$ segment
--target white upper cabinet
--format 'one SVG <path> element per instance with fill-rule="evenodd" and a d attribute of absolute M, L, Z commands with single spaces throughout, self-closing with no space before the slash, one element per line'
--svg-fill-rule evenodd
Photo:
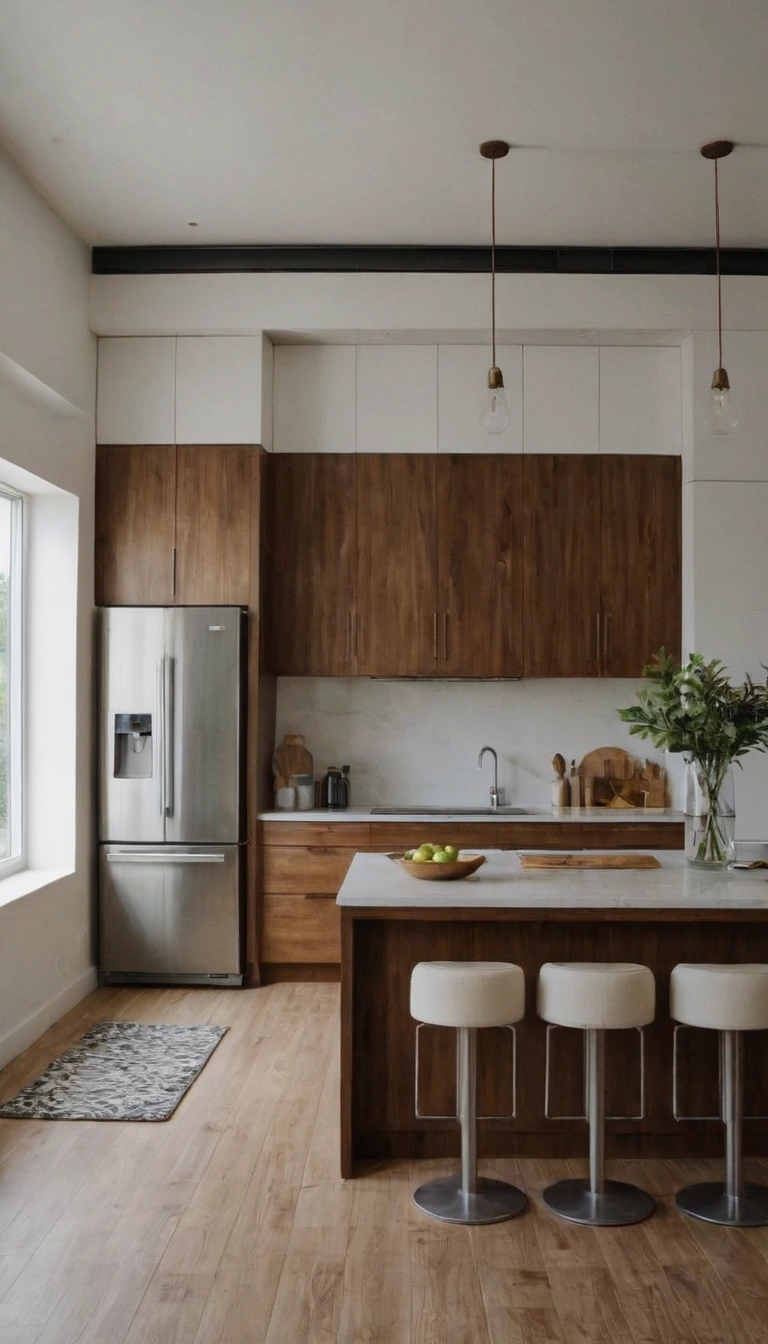
<path fill-rule="evenodd" d="M 489 345 L 439 345 L 438 350 L 438 452 L 449 454 L 488 453 L 522 453 L 522 347 L 515 345 L 497 346 L 497 364 L 502 371 L 511 413 L 508 428 L 499 435 L 489 434 L 480 424 L 487 388 L 487 376 L 491 361 L 491 350 Z"/>
<path fill-rule="evenodd" d="M 97 440 L 103 444 L 172 444 L 175 440 L 175 336 L 162 337 L 100 338 L 98 345 L 97 419 Z"/>
<path fill-rule="evenodd" d="M 597 347 L 580 346 L 525 346 L 523 365 L 524 449 L 526 454 L 596 454 L 599 450 L 599 364 Z"/>
<path fill-rule="evenodd" d="M 680 454 L 682 441 L 681 420 L 681 357 L 679 347 L 600 347 L 600 452 L 604 454 Z"/>
<path fill-rule="evenodd" d="M 192 444 L 261 443 L 262 366 L 262 337 L 218 337 L 178 337 L 176 353 L 176 442 Z"/>
<path fill-rule="evenodd" d="M 356 347 L 351 345 L 275 345 L 274 350 L 273 415 L 273 447 L 276 452 L 306 452 L 351 453 L 355 452 Z"/>
<path fill-rule="evenodd" d="M 357 451 L 368 453 L 435 453 L 437 449 L 437 347 L 433 345 L 415 346 L 393 346 L 359 346 L 357 362 Z"/>

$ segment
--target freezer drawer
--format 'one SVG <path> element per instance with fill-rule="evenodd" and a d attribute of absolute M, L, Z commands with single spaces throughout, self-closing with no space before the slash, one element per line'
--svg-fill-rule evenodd
<path fill-rule="evenodd" d="M 241 951 L 240 848 L 235 845 L 210 846 L 113 844 L 100 846 L 100 975 L 103 983 L 132 981 L 234 984 L 242 983 Z"/>

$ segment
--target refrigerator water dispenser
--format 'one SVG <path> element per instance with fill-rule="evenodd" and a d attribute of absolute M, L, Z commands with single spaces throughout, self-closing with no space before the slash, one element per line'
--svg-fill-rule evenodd
<path fill-rule="evenodd" d="M 148 713 L 117 713 L 114 717 L 114 777 L 120 779 L 151 778 L 153 770 L 152 729 L 152 715 Z"/>

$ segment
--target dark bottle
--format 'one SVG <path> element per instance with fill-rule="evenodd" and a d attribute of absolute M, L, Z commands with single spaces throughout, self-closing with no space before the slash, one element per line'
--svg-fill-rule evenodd
<path fill-rule="evenodd" d="M 343 772 L 337 767 L 329 767 L 321 785 L 321 807 L 330 810 L 343 810 L 347 808 L 349 801 L 349 781 L 347 775 L 349 767 L 344 765 Z"/>

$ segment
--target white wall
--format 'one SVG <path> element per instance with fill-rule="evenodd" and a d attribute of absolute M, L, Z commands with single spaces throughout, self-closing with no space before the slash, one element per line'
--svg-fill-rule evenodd
<path fill-rule="evenodd" d="M 397 681 L 361 678 L 286 678 L 278 678 L 277 734 L 302 732 L 314 757 L 315 775 L 321 778 L 328 765 L 350 764 L 352 804 L 487 804 L 493 766 L 487 758 L 482 772 L 477 771 L 477 755 L 484 743 L 495 747 L 499 757 L 499 784 L 506 790 L 506 801 L 521 806 L 550 807 L 553 755 L 558 752 L 578 763 L 589 749 L 613 745 L 669 765 L 661 755 L 631 736 L 615 710 L 632 703 L 637 683 L 627 680 L 536 680 L 515 682 Z M 677 771 L 671 783 L 674 803 L 678 796 Z"/>
<path fill-rule="evenodd" d="M 0 477 L 12 478 L 15 468 L 38 477 L 31 509 L 31 533 L 42 537 L 48 550 L 29 579 L 33 614 L 27 692 L 67 711 L 45 724 L 38 719 L 30 738 L 29 799 L 32 808 L 29 857 L 42 886 L 11 899 L 24 883 L 14 877 L 0 885 L 0 1065 L 26 1046 L 94 985 L 91 805 L 91 669 L 95 344 L 87 323 L 89 260 L 87 249 L 31 189 L 8 160 L 0 156 L 0 290 Z"/>
<path fill-rule="evenodd" d="M 723 660 L 735 681 L 741 681 L 745 673 L 764 681 L 768 662 L 768 377 L 768 331 L 729 333 L 724 342 L 724 360 L 731 379 L 733 399 L 741 420 L 735 431 L 725 438 L 710 435 L 703 420 L 710 380 L 718 359 L 714 334 L 693 333 L 684 362 L 689 370 L 691 418 L 689 440 L 684 457 L 684 503 L 687 538 L 687 603 L 685 637 L 686 647 Z M 768 838 L 768 754 L 749 753 L 742 770 L 736 769 L 737 838 Z"/>

